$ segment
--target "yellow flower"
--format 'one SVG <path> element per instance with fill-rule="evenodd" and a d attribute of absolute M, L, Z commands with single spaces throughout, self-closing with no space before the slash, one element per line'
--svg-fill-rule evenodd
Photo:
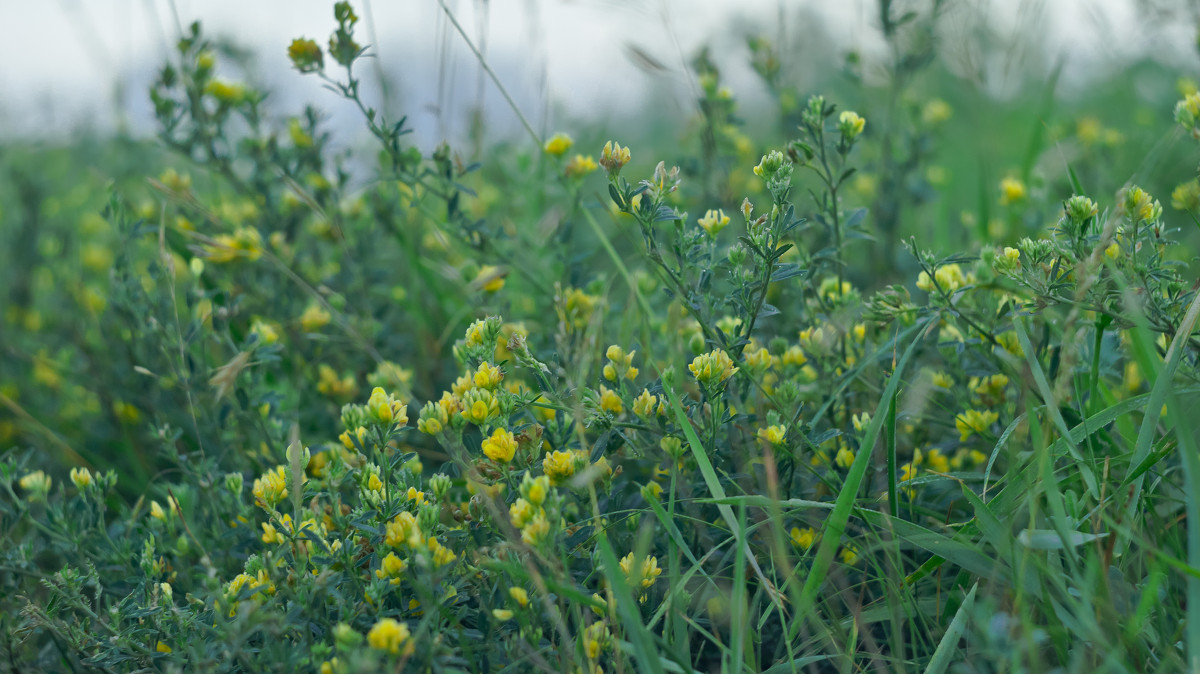
<path fill-rule="evenodd" d="M 960 441 L 966 441 L 973 433 L 983 433 L 994 423 L 998 421 L 999 416 L 996 412 L 988 410 L 984 411 L 972 409 L 965 411 L 957 416 L 955 422 L 960 435 Z"/>
<path fill-rule="evenodd" d="M 517 446 L 516 440 L 512 433 L 502 428 L 497 428 L 490 438 L 485 439 L 482 444 L 482 451 L 488 458 L 498 463 L 508 463 L 513 459 Z"/>
<path fill-rule="evenodd" d="M 835 462 L 840 468 L 848 469 L 853 463 L 855 459 L 855 453 L 848 448 L 842 447 L 837 453 L 835 457 Z"/>
<path fill-rule="evenodd" d="M 492 610 L 493 617 L 500 621 L 504 621 L 511 620 L 514 615 L 513 611 L 506 609 L 501 609 L 497 608 Z"/>
<path fill-rule="evenodd" d="M 19 486 L 23 489 L 31 492 L 29 496 L 30 500 L 35 500 L 35 498 L 43 498 L 50 490 L 52 483 L 52 479 L 42 471 L 38 470 L 27 474 L 20 478 L 18 482 Z"/>
<path fill-rule="evenodd" d="M 644 389 L 640 395 L 634 400 L 632 409 L 635 415 L 643 419 L 647 419 L 655 413 L 655 408 L 658 403 L 657 396 L 650 394 L 648 389 Z"/>
<path fill-rule="evenodd" d="M 781 425 L 772 425 L 764 428 L 760 428 L 757 432 L 757 437 L 764 443 L 776 446 L 784 444 L 786 433 L 786 428 Z"/>
<path fill-rule="evenodd" d="M 253 485 L 253 493 L 259 505 L 273 507 L 289 495 L 288 491 L 285 467 L 280 465 L 273 469 L 266 471 L 261 477 L 256 479 Z"/>
<path fill-rule="evenodd" d="M 953 112 L 952 108 L 944 101 L 940 99 L 932 99 L 926 103 L 922 111 L 922 121 L 928 125 L 937 125 L 946 121 L 952 116 Z"/>
<path fill-rule="evenodd" d="M 398 515 L 386 524 L 384 541 L 389 547 L 398 548 L 405 545 L 411 547 L 418 547 L 422 541 L 422 533 L 415 517 L 410 513 L 406 511 Z"/>
<path fill-rule="evenodd" d="M 599 163 L 605 168 L 610 177 L 614 177 L 618 175 L 622 167 L 630 161 L 631 157 L 630 150 L 626 147 L 622 148 L 619 144 L 613 141 L 607 141 L 602 151 Z"/>
<path fill-rule="evenodd" d="M 156 651 L 162 653 L 172 653 L 173 651 L 171 647 L 164 643 L 159 640 L 156 644 Z"/>
<path fill-rule="evenodd" d="M 840 555 L 843 562 L 848 565 L 853 565 L 858 561 L 859 557 L 857 547 L 849 543 L 846 543 L 840 552 Z"/>
<path fill-rule="evenodd" d="M 415 502 L 417 506 L 423 505 L 427 502 L 425 492 L 418 490 L 414 487 L 409 486 L 406 492 L 405 496 L 407 500 Z"/>
<path fill-rule="evenodd" d="M 544 512 L 539 510 L 525 525 L 521 531 L 523 541 L 530 545 L 538 545 L 549 535 L 550 529 L 550 525 Z"/>
<path fill-rule="evenodd" d="M 309 305 L 300 317 L 300 324 L 303 330 L 307 332 L 314 332 L 320 329 L 329 323 L 332 319 L 331 314 L 318 304 L 314 303 Z"/>
<path fill-rule="evenodd" d="M 553 156 L 562 156 L 572 147 L 573 141 L 571 137 L 564 133 L 557 133 L 544 144 L 544 151 Z"/>
<path fill-rule="evenodd" d="M 463 394 L 461 416 L 467 420 L 481 426 L 490 418 L 499 415 L 499 402 L 491 392 L 485 389 L 472 389 Z"/>
<path fill-rule="evenodd" d="M 861 413 L 852 416 L 852 423 L 856 432 L 864 432 L 869 425 L 871 420 L 870 414 L 866 412 Z"/>
<path fill-rule="evenodd" d="M 730 218 L 720 209 L 715 210 L 708 210 L 704 216 L 698 220 L 698 223 L 710 237 L 716 237 L 730 222 Z"/>
<path fill-rule="evenodd" d="M 352 450 L 356 449 L 354 440 L 356 437 L 359 445 L 365 445 L 365 440 L 367 431 L 365 427 L 359 426 L 353 434 L 349 431 L 345 431 L 339 435 L 339 439 L 347 450 Z"/>
<path fill-rule="evenodd" d="M 391 618 L 382 618 L 372 627 L 367 636 L 368 643 L 372 648 L 388 652 L 392 654 L 399 654 L 403 648 L 405 655 L 411 654 L 415 649 L 415 645 L 411 640 L 411 635 L 408 626 Z"/>
<path fill-rule="evenodd" d="M 212 243 L 203 246 L 204 252 L 209 261 L 216 263 L 226 263 L 238 260 L 255 261 L 261 258 L 263 252 L 262 239 L 257 229 L 249 226 L 237 228 L 233 235 L 221 234 L 213 237 Z"/>
<path fill-rule="evenodd" d="M 575 471 L 575 458 L 572 451 L 555 450 L 546 454 L 543 460 L 543 471 L 553 484 L 560 484 L 574 475 Z"/>
<path fill-rule="evenodd" d="M 503 372 L 497 367 L 489 363 L 483 362 L 473 376 L 473 380 L 475 387 L 491 390 L 495 390 L 499 385 L 504 377 Z"/>
<path fill-rule="evenodd" d="M 455 553 L 449 548 L 443 545 L 433 537 L 427 539 L 426 544 L 431 556 L 435 568 L 451 563 L 456 559 Z"/>
<path fill-rule="evenodd" d="M 1001 198 L 1000 200 L 1001 204 L 1005 205 L 1019 202 L 1025 199 L 1027 195 L 1027 189 L 1024 183 L 1018 179 L 1013 177 L 1005 177 L 1000 184 Z"/>
<path fill-rule="evenodd" d="M 210 95 L 220 103 L 224 105 L 233 105 L 241 102 L 246 96 L 246 89 L 244 85 L 240 83 L 233 83 L 215 79 L 208 82 L 204 89 L 204 93 Z"/>
<path fill-rule="evenodd" d="M 808 360 L 806 355 L 800 346 L 796 345 L 791 345 L 784 353 L 782 357 L 782 361 L 785 366 L 802 366 L 806 364 Z"/>
<path fill-rule="evenodd" d="M 533 504 L 523 498 L 519 498 L 509 507 L 510 522 L 515 528 L 522 529 L 528 522 L 532 520 L 537 511 Z"/>
<path fill-rule="evenodd" d="M 401 426 L 406 425 L 408 421 L 406 405 L 395 399 L 394 395 L 387 393 L 382 387 L 374 387 L 367 403 L 367 411 L 376 421 L 384 425 L 395 424 Z"/>
<path fill-rule="evenodd" d="M 1003 255 L 1010 263 L 1019 263 L 1020 252 L 1018 249 L 1011 247 L 1004 247 L 1003 251 Z"/>
<path fill-rule="evenodd" d="M 806 551 L 810 549 L 817 539 L 816 531 L 811 527 L 803 529 L 797 527 L 793 527 L 790 532 L 791 543 L 796 547 Z"/>
<path fill-rule="evenodd" d="M 1118 258 L 1121 252 L 1120 245 L 1116 242 L 1112 242 L 1105 250 L 1105 255 L 1110 259 L 1114 260 Z"/>
<path fill-rule="evenodd" d="M 165 522 L 167 518 L 167 513 L 158 501 L 151 501 L 150 508 L 150 516 L 157 520 Z M 23 483 L 22 486 L 26 486 Z"/>
<path fill-rule="evenodd" d="M 954 385 L 954 381 L 951 376 L 944 372 L 937 372 L 932 375 L 932 381 L 935 386 L 945 389 L 951 389 Z"/>
<path fill-rule="evenodd" d="M 93 481 L 92 473 L 86 468 L 71 468 L 69 475 L 70 479 L 80 491 L 90 486 Z"/>
<path fill-rule="evenodd" d="M 862 133 L 865 127 L 865 119 L 860 116 L 855 112 L 851 111 L 843 111 L 839 117 L 839 129 L 844 137 L 849 140 L 852 140 Z"/>
<path fill-rule="evenodd" d="M 739 370 L 733 363 L 729 356 L 722 350 L 716 349 L 708 353 L 697 356 L 689 365 L 689 369 L 698 382 L 702 385 L 713 387 L 723 383 Z"/>
<path fill-rule="evenodd" d="M 262 523 L 263 533 L 261 539 L 266 544 L 282 544 L 287 541 L 283 533 L 279 531 L 270 523 Z M 290 530 L 291 519 L 290 516 L 285 514 L 282 519 L 286 526 L 285 528 Z"/>
<path fill-rule="evenodd" d="M 600 405 L 601 409 L 614 415 L 620 415 L 623 411 L 623 404 L 619 395 L 615 392 L 602 385 L 600 387 Z"/>
<path fill-rule="evenodd" d="M 529 600 L 527 591 L 523 588 L 517 587 L 511 587 L 509 590 L 509 594 L 512 599 L 517 602 L 518 605 L 523 608 L 529 606 Z"/>
<path fill-rule="evenodd" d="M 582 177 L 596 170 L 598 166 L 592 156 L 585 156 L 577 154 L 568 161 L 564 170 L 565 175 L 570 178 Z"/>
<path fill-rule="evenodd" d="M 490 293 L 494 293 L 502 289 L 505 284 L 505 279 L 504 274 L 500 272 L 499 268 L 490 265 L 486 265 L 481 267 L 473 282 L 480 284 L 480 288 L 484 291 Z"/>
<path fill-rule="evenodd" d="M 948 293 L 952 293 L 970 282 L 971 278 L 963 273 L 961 267 L 957 264 L 952 263 L 939 267 L 935 272 L 932 281 L 927 273 L 923 271 L 919 274 L 916 285 L 919 289 L 931 292 L 935 290 L 935 284 Z"/>
<path fill-rule="evenodd" d="M 642 558 L 640 567 L 634 569 L 635 558 L 632 552 L 620 560 L 619 565 L 627 580 L 632 586 L 639 586 L 644 589 L 652 586 L 662 572 L 658 565 L 657 558 L 653 556 Z"/>

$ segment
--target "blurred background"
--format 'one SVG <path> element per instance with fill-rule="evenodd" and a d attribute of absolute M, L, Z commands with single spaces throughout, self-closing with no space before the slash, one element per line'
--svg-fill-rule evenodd
<path fill-rule="evenodd" d="M 703 44 L 750 116 L 764 107 L 768 93 L 751 68 L 746 38 L 761 35 L 774 43 L 781 57 L 784 80 L 815 89 L 844 69 L 848 58 L 866 82 L 883 85 L 891 50 L 881 30 L 877 0 L 764 0 L 671 2 L 667 0 L 446 0 L 447 7 L 537 128 L 550 131 L 573 124 L 641 116 L 648 108 L 667 115 L 693 112 L 696 88 L 689 62 Z M 0 139 L 61 138 L 74 133 L 123 131 L 141 137 L 154 133 L 153 113 L 146 91 L 184 27 L 197 20 L 227 48 L 221 75 L 244 79 L 272 93 L 276 110 L 289 110 L 314 101 L 326 111 L 334 128 L 362 130 L 354 111 L 290 69 L 285 50 L 292 37 L 307 36 L 323 43 L 332 26 L 330 1 L 248 2 L 241 0 L 46 0 L 0 4 Z M 1012 99 L 1059 71 L 1055 93 L 1074 98 L 1138 64 L 1151 63 L 1194 77 L 1200 69 L 1195 28 L 1200 6 L 1188 0 L 977 0 L 944 4 L 936 29 L 938 70 L 999 100 Z M 368 95 L 409 116 L 419 144 L 427 148 L 444 139 L 458 145 L 470 132 L 472 111 L 483 111 L 489 134 L 516 134 L 518 121 L 490 83 L 437 0 L 359 1 L 360 12 L 378 71 L 366 78 L 378 87 Z M 925 10 L 931 2 L 898 2 L 892 12 Z"/>

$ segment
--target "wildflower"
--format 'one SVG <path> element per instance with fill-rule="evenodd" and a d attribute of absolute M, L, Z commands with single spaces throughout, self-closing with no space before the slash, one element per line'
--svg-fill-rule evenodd
<path fill-rule="evenodd" d="M 498 463 L 508 463 L 513 459 L 517 445 L 515 438 L 512 433 L 502 428 L 497 428 L 490 438 L 485 439 L 482 444 L 482 451 L 488 458 Z"/>
<path fill-rule="evenodd" d="M 730 223 L 730 218 L 724 214 L 723 210 L 718 209 L 716 210 L 708 210 L 704 216 L 698 220 L 698 223 L 710 237 L 715 237 Z"/>
<path fill-rule="evenodd" d="M 1114 260 L 1118 258 L 1120 254 L 1121 250 L 1119 244 L 1113 241 L 1105 250 L 1105 255 L 1110 259 Z"/>
<path fill-rule="evenodd" d="M 436 435 L 441 432 L 449 421 L 449 416 L 452 411 L 451 406 L 439 402 L 431 401 L 425 404 L 421 411 L 418 421 L 417 427 L 420 432 L 432 435 Z"/>
<path fill-rule="evenodd" d="M 786 435 L 786 428 L 782 425 L 777 424 L 758 429 L 757 436 L 759 440 L 769 445 L 778 446 L 784 443 Z"/>
<path fill-rule="evenodd" d="M 1157 221 L 1161 217 L 1162 209 L 1161 204 L 1143 189 L 1135 185 L 1131 187 L 1125 192 L 1122 204 L 1125 211 L 1130 217 L 1140 221 L 1149 222 Z"/>
<path fill-rule="evenodd" d="M 505 272 L 501 272 L 498 267 L 490 265 L 481 266 L 473 282 L 478 285 L 481 290 L 488 293 L 493 293 L 497 292 L 503 288 L 505 284 Z"/>
<path fill-rule="evenodd" d="M 563 155 L 573 146 L 573 141 L 571 137 L 564 133 L 557 133 L 544 144 L 544 150 L 547 154 L 558 157 Z"/>
<path fill-rule="evenodd" d="M 852 423 L 856 432 L 864 432 L 869 425 L 871 420 L 870 414 L 866 412 L 861 413 L 852 416 Z"/>
<path fill-rule="evenodd" d="M 474 385 L 479 388 L 494 391 L 499 385 L 504 377 L 503 371 L 490 363 L 485 362 L 481 364 L 478 370 L 474 373 L 473 378 Z"/>
<path fill-rule="evenodd" d="M 1074 195 L 1064 203 L 1064 212 L 1067 217 L 1077 224 L 1081 224 L 1091 218 L 1095 217 L 1098 213 L 1098 204 L 1085 196 L 1078 195 Z"/>
<path fill-rule="evenodd" d="M 857 547 L 847 542 L 839 553 L 843 562 L 848 565 L 855 565 L 859 558 Z"/>
<path fill-rule="evenodd" d="M 621 569 L 630 585 L 644 589 L 651 587 L 662 572 L 658 565 L 657 558 L 653 556 L 641 558 L 641 564 L 635 569 L 635 554 L 631 552 L 621 559 L 619 563 Z"/>
<path fill-rule="evenodd" d="M 409 547 L 418 547 L 422 541 L 422 533 L 415 517 L 410 512 L 404 511 L 385 524 L 385 536 L 384 541 L 389 547 L 398 548 L 405 545 Z"/>
<path fill-rule="evenodd" d="M 946 121 L 952 116 L 953 112 L 951 106 L 941 99 L 932 99 L 925 104 L 922 110 L 922 121 L 926 124 L 932 126 L 938 125 Z"/>
<path fill-rule="evenodd" d="M 931 292 L 938 288 L 947 293 L 952 293 L 964 286 L 971 280 L 968 276 L 963 274 L 961 267 L 955 263 L 950 263 L 937 268 L 932 279 L 923 270 L 919 275 L 916 285 L 919 289 Z"/>
<path fill-rule="evenodd" d="M 267 471 L 253 482 L 253 492 L 257 504 L 262 507 L 271 508 L 288 496 L 287 480 L 285 467 L 281 465 Z"/>
<path fill-rule="evenodd" d="M 1003 398 L 1004 391 L 1009 382 L 1009 378 L 1003 374 L 997 374 L 986 377 L 978 378 L 972 378 L 969 383 L 971 390 L 978 395 L 998 399 Z"/>
<path fill-rule="evenodd" d="M 1003 205 L 1013 204 L 1024 200 L 1027 195 L 1027 189 L 1024 183 L 1019 179 L 1012 177 L 1006 177 L 1001 181 L 1000 186 L 1001 195 L 1000 202 Z"/>
<path fill-rule="evenodd" d="M 300 325 L 305 332 L 314 332 L 320 329 L 329 323 L 332 318 L 330 313 L 319 304 L 314 303 L 309 305 L 300 317 Z"/>
<path fill-rule="evenodd" d="M 368 644 L 374 649 L 385 651 L 394 655 L 400 653 L 402 648 L 405 655 L 411 654 L 415 649 L 415 645 L 411 640 L 411 634 L 407 625 L 390 618 L 381 618 L 369 631 L 367 637 Z"/>
<path fill-rule="evenodd" d="M 523 588 L 517 587 L 509 587 L 509 596 L 522 608 L 527 607 L 529 604 L 528 592 Z"/>
<path fill-rule="evenodd" d="M 78 490 L 82 491 L 90 486 L 93 482 L 93 476 L 87 468 L 72 468 L 69 473 L 70 480 L 73 482 Z"/>
<path fill-rule="evenodd" d="M 802 348 L 796 345 L 790 345 L 782 356 L 782 363 L 786 366 L 803 366 L 808 362 L 808 358 Z"/>
<path fill-rule="evenodd" d="M 1192 92 L 1177 103 L 1174 111 L 1175 119 L 1179 124 L 1189 131 L 1200 140 L 1200 92 Z"/>
<path fill-rule="evenodd" d="M 778 151 L 774 150 L 761 158 L 760 163 L 754 167 L 753 171 L 755 175 L 769 182 L 784 166 L 786 161 L 783 154 Z"/>
<path fill-rule="evenodd" d="M 952 388 L 954 385 L 954 381 L 951 376 L 944 372 L 937 372 L 932 375 L 932 383 L 939 388 L 948 389 Z"/>
<path fill-rule="evenodd" d="M 240 83 L 228 82 L 223 80 L 213 79 L 208 82 L 204 88 L 204 93 L 210 96 L 223 106 L 228 106 L 235 105 L 243 101 L 246 97 L 247 92 L 245 85 Z"/>
<path fill-rule="evenodd" d="M 948 472 L 950 468 L 950 463 L 947 457 L 942 454 L 940 450 L 935 448 L 928 451 L 924 457 L 924 464 L 932 471 L 942 473 Z"/>
<path fill-rule="evenodd" d="M 599 162 L 605 169 L 610 179 L 615 179 L 622 169 L 631 159 L 631 154 L 628 147 L 623 148 L 617 143 L 613 141 L 608 141 L 603 148 Z"/>
<path fill-rule="evenodd" d="M 839 117 L 839 129 L 843 137 L 847 141 L 852 141 L 863 132 L 865 125 L 865 119 L 860 116 L 855 112 L 851 111 L 843 111 Z"/>
<path fill-rule="evenodd" d="M 154 519 L 164 522 L 167 520 L 167 513 L 159 502 L 155 501 L 151 501 L 150 508 L 150 516 Z"/>
<path fill-rule="evenodd" d="M 601 409 L 614 415 L 620 415 L 623 411 L 623 402 L 618 394 L 602 385 L 600 387 L 600 405 Z"/>
<path fill-rule="evenodd" d="M 574 475 L 575 471 L 575 459 L 571 451 L 553 450 L 555 451 L 547 453 L 543 461 L 543 472 L 550 479 L 553 484 L 560 484 Z"/>
<path fill-rule="evenodd" d="M 38 470 L 27 474 L 20 478 L 18 482 L 19 486 L 30 493 L 27 497 L 29 501 L 36 501 L 45 500 L 46 496 L 50 490 L 52 485 L 52 480 L 44 471 Z"/>
<path fill-rule="evenodd" d="M 564 169 L 565 175 L 569 178 L 583 177 L 597 169 L 597 164 L 591 156 L 585 156 L 577 154 L 568 161 Z"/>
<path fill-rule="evenodd" d="M 492 610 L 493 617 L 500 621 L 507 621 L 512 619 L 514 615 L 513 611 L 506 609 L 501 609 L 497 608 Z"/>
<path fill-rule="evenodd" d="M 339 439 L 347 450 L 352 450 L 356 449 L 356 445 L 355 440 L 357 440 L 357 445 L 361 446 L 365 445 L 367 429 L 359 425 L 352 434 L 349 430 L 345 431 L 339 435 Z"/>
<path fill-rule="evenodd" d="M 260 319 L 255 319 L 251 326 L 251 333 L 258 338 L 259 343 L 266 345 L 275 344 L 278 340 L 278 332 L 271 324 Z"/>
<path fill-rule="evenodd" d="M 472 389 L 463 395 L 461 416 L 468 421 L 481 426 L 489 419 L 499 414 L 499 401 L 491 392 L 485 389 Z"/>
<path fill-rule="evenodd" d="M 216 263 L 226 263 L 238 260 L 255 261 L 261 258 L 263 251 L 261 234 L 253 227 L 246 226 L 237 228 L 233 235 L 221 234 L 213 237 L 212 243 L 204 246 L 204 252 L 209 261 Z"/>
<path fill-rule="evenodd" d="M 395 424 L 402 427 L 408 423 L 407 406 L 396 399 L 393 395 L 388 393 L 381 387 L 375 387 L 367 403 L 367 411 L 379 423 L 385 425 Z"/>
<path fill-rule="evenodd" d="M 549 534 L 550 530 L 550 525 L 544 512 L 539 510 L 525 525 L 521 530 L 522 540 L 529 545 L 537 545 L 544 541 Z"/>
<path fill-rule="evenodd" d="M 973 409 L 964 411 L 955 418 L 956 427 L 960 433 L 960 441 L 965 441 L 974 433 L 982 433 L 998 420 L 999 416 L 996 412 L 988 410 L 984 411 Z"/>
<path fill-rule="evenodd" d="M 318 377 L 317 390 L 322 394 L 338 400 L 346 400 L 353 397 L 357 390 L 357 386 L 353 375 L 348 374 L 343 377 L 339 377 L 336 371 L 329 364 L 321 363 L 318 367 Z"/>
<path fill-rule="evenodd" d="M 537 511 L 534 505 L 524 498 L 518 498 L 509 508 L 510 523 L 517 529 L 523 528 L 526 524 L 532 520 Z"/>
<path fill-rule="evenodd" d="M 647 419 L 655 413 L 655 409 L 658 404 L 658 397 L 649 393 L 648 389 L 644 389 L 640 395 L 634 400 L 632 409 L 635 415 L 643 419 Z"/>
<path fill-rule="evenodd" d="M 323 69 L 323 54 L 321 48 L 315 41 L 304 38 L 296 38 L 290 44 L 287 51 L 289 59 L 297 70 L 302 73 L 311 73 Z"/>
<path fill-rule="evenodd" d="M 1178 210 L 1194 212 L 1200 209 L 1200 182 L 1194 179 L 1178 185 L 1172 193 L 1172 206 Z"/>
<path fill-rule="evenodd" d="M 456 558 L 456 554 L 449 548 L 443 545 L 434 538 L 431 537 L 426 540 L 426 545 L 431 557 L 431 559 L 435 568 L 452 563 Z"/>
<path fill-rule="evenodd" d="M 261 539 L 266 544 L 282 544 L 287 541 L 285 537 L 272 523 L 262 523 L 263 533 Z M 283 515 L 281 524 L 286 525 L 285 529 L 290 530 L 291 520 L 290 515 Z"/>
<path fill-rule="evenodd" d="M 550 479 L 546 476 L 542 476 L 535 478 L 528 473 L 526 473 L 520 485 L 521 496 L 533 506 L 539 507 L 543 505 L 551 489 Z"/>
<path fill-rule="evenodd" d="M 716 387 L 723 383 L 740 369 L 733 366 L 733 362 L 723 350 L 716 349 L 708 353 L 697 356 L 689 365 L 689 369 L 700 384 L 711 389 Z"/>
<path fill-rule="evenodd" d="M 806 551 L 810 549 L 817 539 L 816 531 L 811 527 L 803 529 L 797 527 L 793 527 L 790 532 L 790 537 L 792 545 L 802 550 Z"/>
<path fill-rule="evenodd" d="M 853 463 L 855 459 L 855 453 L 851 450 L 843 446 L 837 453 L 834 460 L 838 466 L 844 469 L 848 469 Z"/>

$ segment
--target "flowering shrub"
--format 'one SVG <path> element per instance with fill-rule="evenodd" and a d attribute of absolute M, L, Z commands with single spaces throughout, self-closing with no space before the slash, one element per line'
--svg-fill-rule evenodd
<path fill-rule="evenodd" d="M 699 58 L 701 162 L 682 169 L 613 140 L 585 155 L 565 132 L 541 139 L 519 160 L 533 180 L 525 197 L 503 183 L 505 171 L 466 163 L 446 145 L 426 156 L 405 141 L 407 126 L 366 104 L 356 69 L 369 48 L 357 42 L 355 9 L 339 1 L 328 46 L 300 37 L 286 51 L 295 68 L 359 108 L 380 161 L 365 184 L 332 148 L 315 108 L 277 124 L 255 86 L 218 77 L 224 63 L 195 24 L 150 91 L 165 145 L 192 163 L 112 195 L 102 217 L 86 216 L 76 303 L 86 325 L 14 301 L 3 318 L 15 352 L 56 334 L 19 366 L 1 365 L 0 598 L 4 661 L 16 669 L 356 671 L 841 671 L 850 669 L 1119 667 L 1184 670 L 1200 656 L 1198 377 L 1200 299 L 1176 214 L 1138 185 L 1087 195 L 1072 168 L 1067 185 L 1008 175 L 990 194 L 1007 219 L 961 254 L 931 251 L 909 233 L 904 214 L 927 200 L 930 180 L 909 191 L 896 183 L 925 158 L 914 146 L 910 165 L 871 146 L 888 123 L 815 94 L 802 103 L 780 83 L 769 43 L 751 41 L 755 69 L 778 99 L 790 135 L 760 154 L 735 125 L 736 103 L 712 64 Z M 909 111 L 915 134 L 925 139 L 953 113 L 937 99 Z M 1200 98 L 1191 92 L 1174 109 L 1178 125 L 1195 136 Z M 1177 211 L 1196 213 L 1194 177 L 1171 196 Z M 604 257 L 587 266 L 571 251 L 594 244 Z M 534 223 L 550 202 L 560 217 Z"/>

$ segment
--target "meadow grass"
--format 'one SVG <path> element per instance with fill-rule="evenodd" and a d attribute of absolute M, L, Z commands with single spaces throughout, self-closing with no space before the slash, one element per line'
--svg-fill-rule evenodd
<path fill-rule="evenodd" d="M 1200 388 L 1196 264 L 1200 98 L 1195 84 L 1160 66 L 1141 65 L 1065 102 L 1051 83 L 1000 103 L 945 71 L 930 50 L 942 7 L 907 18 L 881 2 L 881 28 L 893 52 L 885 85 L 864 85 L 852 62 L 817 84 L 787 81 L 778 44 L 749 39 L 750 61 L 774 107 L 746 112 L 706 52 L 689 63 L 697 88 L 696 114 L 660 134 L 650 113 L 643 127 L 540 134 L 445 4 L 440 5 L 486 74 L 521 118 L 527 138 L 497 140 L 476 158 L 443 144 L 426 153 L 408 142 L 408 118 L 386 116 L 360 85 L 366 56 L 354 7 L 339 1 L 329 42 L 298 38 L 286 50 L 299 76 L 315 77 L 361 113 L 370 144 L 340 154 L 316 107 L 287 117 L 193 24 L 151 88 L 160 138 L 84 140 L 58 147 L 12 143 L 0 152 L 0 283 L 6 289 L 0 379 L 0 661 L 15 671 L 498 671 L 507 672 L 1200 671 Z M 778 133 L 751 134 L 742 117 L 771 118 Z"/>

